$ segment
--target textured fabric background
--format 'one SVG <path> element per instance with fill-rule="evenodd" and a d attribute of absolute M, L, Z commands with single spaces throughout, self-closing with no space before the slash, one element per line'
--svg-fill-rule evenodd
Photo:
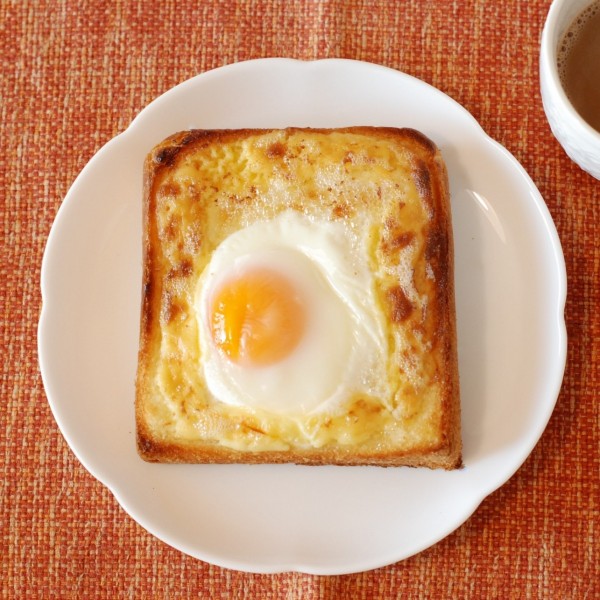
<path fill-rule="evenodd" d="M 538 43 L 550 0 L 407 0 L 403 2 L 355 0 L 282 1 L 168 0 L 141 2 L 89 0 L 0 0 L 1 110 L 0 203 L 2 234 L 0 253 L 1 377 L 0 587 L 3 598 L 332 598 L 600 598 L 599 534 L 600 249 L 600 184 L 570 162 L 552 137 L 544 117 L 538 87 Z M 462 527 L 437 545 L 398 564 L 370 572 L 336 577 L 319 577 L 300 574 L 254 575 L 226 570 L 189 558 L 152 537 L 123 512 L 109 491 L 87 473 L 65 443 L 50 412 L 37 367 L 36 330 L 41 301 L 39 286 L 41 255 L 57 209 L 78 172 L 103 144 L 123 130 L 147 103 L 176 84 L 196 74 L 235 61 L 273 55 L 309 59 L 341 57 L 371 61 L 401 70 L 436 86 L 467 108 L 491 136 L 507 147 L 526 168 L 546 200 L 562 239 L 569 278 L 567 313 L 569 356 L 563 388 L 548 428 L 527 462 L 507 484 L 488 498 Z"/>

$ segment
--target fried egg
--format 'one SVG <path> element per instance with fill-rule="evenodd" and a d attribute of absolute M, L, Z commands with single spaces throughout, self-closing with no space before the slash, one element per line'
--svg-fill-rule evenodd
<path fill-rule="evenodd" d="M 230 235 L 216 248 L 199 281 L 196 306 L 203 374 L 209 390 L 216 399 L 227 404 L 287 415 L 304 415 L 326 410 L 333 410 L 353 394 L 379 394 L 378 386 L 385 380 L 386 339 L 383 316 L 377 301 L 366 249 L 368 242 L 342 223 L 316 219 L 289 210 L 268 221 L 254 223 Z"/>

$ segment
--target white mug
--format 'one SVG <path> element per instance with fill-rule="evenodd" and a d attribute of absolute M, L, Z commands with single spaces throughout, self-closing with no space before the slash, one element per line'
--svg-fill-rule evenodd
<path fill-rule="evenodd" d="M 542 101 L 546 115 L 553 133 L 569 157 L 583 169 L 596 178 L 600 180 L 600 133 L 588 124 L 577 112 L 569 100 L 561 84 L 557 64 L 557 49 L 564 34 L 576 17 L 588 6 L 592 4 L 594 0 L 554 0 L 549 11 L 542 34 L 540 53 L 540 78 Z"/>

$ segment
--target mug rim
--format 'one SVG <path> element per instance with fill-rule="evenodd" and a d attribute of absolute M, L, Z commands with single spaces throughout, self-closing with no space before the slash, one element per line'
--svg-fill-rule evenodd
<path fill-rule="evenodd" d="M 547 73 L 551 79 L 551 83 L 563 108 L 567 110 L 571 119 L 575 120 L 588 136 L 600 139 L 600 132 L 590 125 L 578 112 L 569 99 L 564 89 L 558 73 L 557 56 L 557 48 L 560 41 L 570 23 L 565 27 L 565 31 L 559 31 L 558 17 L 560 8 L 570 0 L 553 0 L 546 18 L 542 32 L 540 47 L 542 54 L 545 54 L 545 61 L 547 68 Z M 599 0 L 592 0 L 584 4 L 579 11 L 575 13 L 575 17 L 588 6 Z M 556 43 L 552 39 L 556 32 Z"/>

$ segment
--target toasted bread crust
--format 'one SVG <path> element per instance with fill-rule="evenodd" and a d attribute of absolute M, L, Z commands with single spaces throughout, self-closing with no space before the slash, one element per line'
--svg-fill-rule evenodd
<path fill-rule="evenodd" d="M 410 129 L 352 127 L 335 130 L 290 128 L 284 134 L 328 135 L 332 132 L 372 137 L 402 146 L 411 155 L 411 173 L 421 201 L 432 216 L 424 232 L 423 259 L 435 284 L 434 292 L 428 292 L 429 305 L 423 326 L 429 333 L 430 351 L 429 362 L 439 390 L 440 400 L 436 416 L 439 431 L 436 439 L 399 448 L 381 446 L 384 450 L 365 449 L 358 445 L 342 446 L 330 443 L 319 447 L 291 446 L 281 450 L 241 450 L 224 445 L 213 439 L 176 438 L 150 423 L 148 400 L 156 391 L 152 383 L 158 358 L 153 352 L 160 340 L 162 323 L 176 319 L 180 308 L 175 300 L 169 301 L 162 270 L 161 244 L 165 244 L 157 224 L 157 200 L 166 176 L 176 171 L 186 157 L 205 149 L 268 134 L 279 130 L 194 130 L 177 133 L 157 145 L 147 157 L 144 167 L 143 244 L 143 271 L 139 357 L 135 401 L 137 445 L 140 456 L 149 462 L 226 463 L 277 463 L 402 466 L 454 469 L 462 465 L 461 446 L 459 386 L 454 293 L 454 258 L 447 172 L 441 155 L 435 144 L 420 132 Z M 410 319 L 414 308 L 399 286 L 390 285 L 385 290 L 384 299 L 391 327 L 400 328 Z M 385 225 L 379 250 L 384 257 L 393 257 L 410 241 L 410 232 L 403 231 L 392 218 Z M 272 160 L 285 160 L 285 143 L 271 145 L 267 153 Z M 182 260 L 178 265 L 179 273 L 171 271 L 169 277 L 186 277 L 189 266 Z M 335 207 L 342 219 L 347 207 Z"/>

